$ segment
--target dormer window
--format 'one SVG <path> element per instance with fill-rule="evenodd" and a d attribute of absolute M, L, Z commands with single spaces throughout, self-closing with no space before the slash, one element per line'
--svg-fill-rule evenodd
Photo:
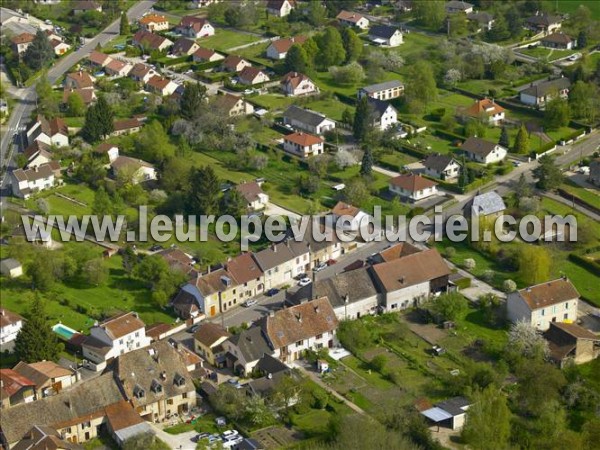
<path fill-rule="evenodd" d="M 174 379 L 174 385 L 180 387 L 185 385 L 185 378 L 179 374 L 177 373 L 176 372 Z"/>
<path fill-rule="evenodd" d="M 151 390 L 155 393 L 160 393 L 163 391 L 162 386 L 155 378 L 152 382 L 151 386 Z"/>
<path fill-rule="evenodd" d="M 133 394 L 136 398 L 140 399 L 145 397 L 145 391 L 141 386 L 137 385 L 136 384 L 133 390 Z"/>

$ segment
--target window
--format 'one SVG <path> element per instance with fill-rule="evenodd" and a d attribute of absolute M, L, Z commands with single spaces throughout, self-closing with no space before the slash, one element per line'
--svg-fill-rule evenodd
<path fill-rule="evenodd" d="M 173 399 L 168 399 L 167 402 L 168 405 L 172 405 L 173 403 Z"/>
<path fill-rule="evenodd" d="M 187 393 L 183 393 L 182 396 L 182 398 L 186 399 L 187 397 L 188 399 L 188 394 Z"/>
<path fill-rule="evenodd" d="M 296 346 L 299 347 L 303 345 L 303 340 L 299 340 L 301 341 L 296 342 Z"/>
<path fill-rule="evenodd" d="M 316 336 L 316 339 L 322 339 L 323 335 L 321 334 L 320 334 Z"/>
<path fill-rule="evenodd" d="M 569 308 L 569 304 L 567 301 L 565 304 L 565 309 L 568 309 Z"/>
<path fill-rule="evenodd" d="M 122 345 L 123 343 L 123 339 L 120 339 L 119 341 L 119 345 Z"/>
<path fill-rule="evenodd" d="M 135 337 L 139 337 L 139 331 L 137 332 L 135 332 Z"/>
<path fill-rule="evenodd" d="M 137 349 L 138 348 L 140 347 L 140 343 L 138 341 L 136 344 Z"/>
<path fill-rule="evenodd" d="M 234 296 L 236 293 L 236 289 L 234 289 L 233 292 Z"/>
<path fill-rule="evenodd" d="M 545 315 L 545 311 L 543 308 L 541 311 L 541 315 L 544 316 Z"/>

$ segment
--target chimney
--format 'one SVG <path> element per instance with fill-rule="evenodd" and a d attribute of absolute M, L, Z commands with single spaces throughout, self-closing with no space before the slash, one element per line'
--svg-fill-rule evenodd
<path fill-rule="evenodd" d="M 272 373 L 268 373 L 267 375 L 267 379 L 270 379 L 268 380 L 272 379 Z"/>
<path fill-rule="evenodd" d="M 273 311 L 269 311 L 269 317 L 273 318 L 275 316 L 275 312 Z"/>
<path fill-rule="evenodd" d="M 403 284 L 404 284 L 405 278 L 403 277 L 402 276 L 399 280 L 400 283 Z"/>
<path fill-rule="evenodd" d="M 272 245 L 272 251 L 276 253 L 277 251 L 277 246 L 274 242 Z"/>
<path fill-rule="evenodd" d="M 300 323 L 302 322 L 302 318 L 301 314 L 298 313 L 296 316 L 298 322 Z"/>

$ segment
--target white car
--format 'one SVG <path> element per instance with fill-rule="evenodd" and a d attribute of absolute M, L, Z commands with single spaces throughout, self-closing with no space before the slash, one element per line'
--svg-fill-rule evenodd
<path fill-rule="evenodd" d="M 298 286 L 302 287 L 311 284 L 312 280 L 310 278 L 306 277 L 304 277 L 298 282 Z"/>
<path fill-rule="evenodd" d="M 244 307 L 250 307 L 256 305 L 258 303 L 256 299 L 250 299 L 246 301 L 243 304 Z"/>
<path fill-rule="evenodd" d="M 327 263 L 323 262 L 321 262 L 321 263 L 314 267 L 313 270 L 314 272 L 318 272 L 325 269 L 327 267 Z"/>

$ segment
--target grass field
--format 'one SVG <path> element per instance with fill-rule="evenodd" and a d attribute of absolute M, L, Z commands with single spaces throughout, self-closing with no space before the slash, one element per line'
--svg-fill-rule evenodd
<path fill-rule="evenodd" d="M 595 207 L 600 209 L 600 196 L 597 190 L 587 189 L 580 186 L 573 182 L 568 181 L 562 185 L 561 184 L 561 189 L 579 198 L 585 202 Z"/>
<path fill-rule="evenodd" d="M 536 48 L 519 49 L 518 52 L 541 60 L 548 61 L 554 61 L 561 58 L 567 57 L 577 52 L 577 50 L 563 50 L 551 49 L 540 46 L 534 47 Z"/>
<path fill-rule="evenodd" d="M 261 39 L 260 37 L 254 35 L 227 29 L 217 28 L 214 36 L 205 37 L 198 40 L 198 44 L 203 47 L 217 50 L 226 51 L 235 47 L 255 42 Z"/>
<path fill-rule="evenodd" d="M 557 11 L 561 13 L 573 13 L 578 9 L 580 5 L 587 7 L 591 11 L 593 19 L 600 20 L 600 3 L 596 0 L 581 0 L 577 1 L 571 0 L 543 0 L 542 3 L 543 9 L 549 11 Z"/>

